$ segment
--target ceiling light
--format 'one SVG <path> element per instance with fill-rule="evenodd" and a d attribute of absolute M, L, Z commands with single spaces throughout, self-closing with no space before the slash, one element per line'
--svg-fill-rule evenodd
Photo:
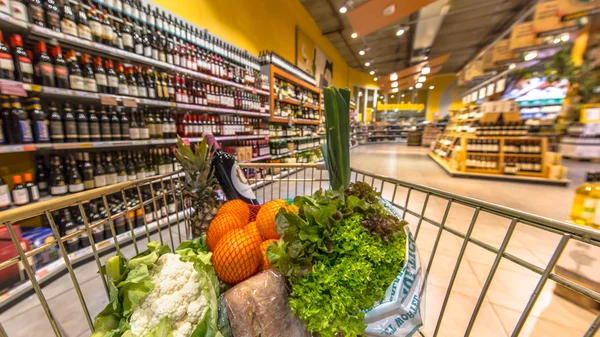
<path fill-rule="evenodd" d="M 352 33 L 351 36 L 353 39 L 357 38 L 358 36 L 358 34 L 356 33 Z"/>
<path fill-rule="evenodd" d="M 400 36 L 404 34 L 405 32 L 405 30 L 404 29 L 400 29 L 396 32 L 396 36 Z"/>
<path fill-rule="evenodd" d="M 374 81 L 377 81 L 379 79 L 376 77 L 375 76 Z"/>
<path fill-rule="evenodd" d="M 424 56 L 424 60 L 428 60 L 428 56 Z"/>
<path fill-rule="evenodd" d="M 391 74 L 390 77 L 390 81 L 396 81 L 398 79 L 398 75 L 395 73 L 393 74 Z"/>
<path fill-rule="evenodd" d="M 426 76 L 421 76 L 418 78 L 418 82 L 425 82 L 426 80 Z"/>
<path fill-rule="evenodd" d="M 368 67 L 372 64 L 370 62 L 366 62 L 365 65 L 367 67 Z"/>
<path fill-rule="evenodd" d="M 392 89 L 393 94 L 394 93 L 397 93 L 398 92 L 398 88 L 396 88 Z"/>
<path fill-rule="evenodd" d="M 413 90 L 413 89 L 412 85 L 410 88 L 409 86 L 409 90 Z"/>
<path fill-rule="evenodd" d="M 375 73 L 375 71 L 370 71 L 370 75 L 374 75 Z"/>
<path fill-rule="evenodd" d="M 396 95 L 391 95 L 391 98 L 394 98 L 395 96 Z"/>
<path fill-rule="evenodd" d="M 419 89 L 423 87 L 423 83 L 416 83 L 415 88 Z"/>
<path fill-rule="evenodd" d="M 398 82 L 392 82 L 391 85 L 392 88 L 394 88 L 398 87 Z"/>
<path fill-rule="evenodd" d="M 395 112 L 399 112 L 397 111 L 400 109 L 396 108 L 394 110 Z"/>
<path fill-rule="evenodd" d="M 562 35 L 561 34 L 560 39 L 561 41 L 565 42 L 569 41 L 570 37 L 571 36 L 567 33 L 566 33 Z"/>
<path fill-rule="evenodd" d="M 432 69 L 428 66 L 424 66 L 426 67 L 422 68 L 422 72 L 421 70 L 422 75 L 426 75 L 430 74 L 431 70 Z"/>
<path fill-rule="evenodd" d="M 343 6 L 339 9 L 339 12 L 343 14 L 347 12 L 347 7 Z"/>
<path fill-rule="evenodd" d="M 359 55 L 362 55 L 360 56 L 365 55 L 365 51 L 364 50 L 360 50 L 359 53 Z"/>
<path fill-rule="evenodd" d="M 435 87 L 433 85 L 428 88 L 431 90 L 433 90 Z"/>
<path fill-rule="evenodd" d="M 390 5 L 383 9 L 383 15 L 386 16 L 392 15 L 395 11 L 395 5 Z"/>
<path fill-rule="evenodd" d="M 402 94 L 401 97 L 405 97 L 405 94 Z"/>
<path fill-rule="evenodd" d="M 559 44 L 561 42 L 561 38 L 557 37 L 558 38 L 555 38 L 553 42 L 555 43 L 553 44 Z"/>
<path fill-rule="evenodd" d="M 516 68 L 516 64 L 515 63 L 511 63 L 513 64 L 510 64 L 509 69 L 511 70 Z"/>
<path fill-rule="evenodd" d="M 525 55 L 524 60 L 526 61 L 530 61 L 536 59 L 538 55 L 537 51 L 532 51 Z"/>

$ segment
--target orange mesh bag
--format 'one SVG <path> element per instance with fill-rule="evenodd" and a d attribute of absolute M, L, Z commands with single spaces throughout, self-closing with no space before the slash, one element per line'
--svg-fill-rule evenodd
<path fill-rule="evenodd" d="M 261 243 L 257 244 L 256 239 L 252 233 L 243 229 L 234 229 L 227 233 L 219 242 L 212 255 L 212 262 L 216 273 L 219 278 L 225 282 L 231 284 L 236 284 L 250 277 L 257 271 L 260 264 L 260 259 L 256 251 L 259 247 Z"/>
<path fill-rule="evenodd" d="M 242 221 L 246 224 L 250 221 L 250 209 L 248 204 L 243 201 L 239 199 L 236 199 L 228 201 L 222 205 L 217 214 L 220 215 L 226 213 L 231 213 L 239 216 Z"/>
<path fill-rule="evenodd" d="M 270 240 L 266 240 L 261 243 L 259 248 L 261 255 L 261 262 L 260 267 L 261 271 L 263 271 L 272 268 L 272 266 L 266 255 L 266 252 L 269 245 L 274 242 L 278 242 L 278 240 L 274 239 L 268 239 Z"/>
<path fill-rule="evenodd" d="M 206 241 L 210 251 L 214 251 L 218 243 L 225 234 L 234 229 L 240 229 L 244 227 L 247 223 L 243 221 L 240 217 L 228 212 L 216 216 L 212 221 L 209 226 L 206 237 Z"/>
<path fill-rule="evenodd" d="M 263 240 L 258 229 L 256 225 L 256 222 L 251 222 L 243 228 L 251 237 L 255 242 L 257 246 L 260 246 Z M 260 256 L 260 252 L 257 249 L 256 253 Z"/>
<path fill-rule="evenodd" d="M 257 226 L 263 239 L 279 239 L 280 235 L 278 234 L 276 229 L 275 218 L 280 208 L 286 207 L 287 203 L 285 200 L 280 199 L 267 202 L 262 206 L 257 215 L 256 220 Z"/>
<path fill-rule="evenodd" d="M 257 212 L 258 213 L 262 206 L 263 205 L 253 205 L 249 204 L 250 213 L 250 217 L 249 222 L 256 221 Z"/>

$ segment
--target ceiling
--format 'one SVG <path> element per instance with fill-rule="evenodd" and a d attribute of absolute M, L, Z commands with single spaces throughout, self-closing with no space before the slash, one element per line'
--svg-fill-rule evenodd
<path fill-rule="evenodd" d="M 299 0 L 312 16 L 323 33 L 334 45 L 350 66 L 364 72 L 375 71 L 376 75 L 386 75 L 410 67 L 416 28 L 417 23 L 427 24 L 428 18 L 419 18 L 418 12 L 403 18 L 364 37 L 351 38 L 353 28 L 345 15 L 339 12 L 339 8 L 346 4 L 348 0 Z M 451 54 L 439 73 L 456 73 L 484 47 L 507 30 L 521 11 L 538 0 L 452 0 L 450 9 L 444 18 L 429 54 L 429 59 Z M 409 31 L 402 36 L 396 37 L 396 30 L 403 25 L 410 25 Z M 355 8 L 370 0 L 354 0 L 351 8 Z M 364 56 L 359 55 L 359 50 L 367 50 Z M 370 67 L 364 66 L 367 61 L 372 62 Z"/>

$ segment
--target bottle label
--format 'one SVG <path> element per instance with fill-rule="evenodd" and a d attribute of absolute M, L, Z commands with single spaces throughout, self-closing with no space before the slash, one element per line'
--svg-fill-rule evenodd
<path fill-rule="evenodd" d="M 589 197 L 584 199 L 583 206 L 582 218 L 586 219 L 587 220 L 591 220 L 596 212 L 596 200 L 593 198 L 589 198 Z"/>
<path fill-rule="evenodd" d="M 144 48 L 143 44 L 139 43 L 135 45 L 135 53 L 139 55 L 142 55 L 143 53 L 143 46 Z"/>
<path fill-rule="evenodd" d="M 140 139 L 148 139 L 149 137 L 149 129 L 147 128 L 140 128 Z"/>
<path fill-rule="evenodd" d="M 128 33 L 126 33 L 122 35 L 123 43 L 124 47 L 126 47 L 133 48 L 134 47 L 132 35 Z"/>
<path fill-rule="evenodd" d="M 17 19 L 26 22 L 29 22 L 26 5 L 18 1 L 11 1 L 10 4 L 11 2 L 12 15 Z"/>
<path fill-rule="evenodd" d="M 168 209 L 170 214 L 175 213 L 176 211 L 176 205 L 173 203 L 172 203 L 168 205 Z"/>
<path fill-rule="evenodd" d="M 111 26 L 109 25 L 102 25 L 102 36 L 106 39 L 112 41 L 113 39 L 113 31 Z"/>
<path fill-rule="evenodd" d="M 19 126 L 21 131 L 22 139 L 25 142 L 32 142 L 33 140 L 33 136 L 29 120 L 20 120 L 19 122 Z"/>
<path fill-rule="evenodd" d="M 69 75 L 69 82 L 70 80 L 71 89 L 78 90 L 85 90 L 85 87 L 83 77 L 78 75 Z"/>
<path fill-rule="evenodd" d="M 6 70 L 10 71 L 14 71 L 14 63 L 12 58 L 10 54 L 6 53 L 0 53 L 0 68 Z"/>
<path fill-rule="evenodd" d="M 95 80 L 96 78 L 97 85 L 102 86 L 107 86 L 108 84 L 107 76 L 105 74 L 97 73 L 95 75 Z"/>
<path fill-rule="evenodd" d="M 112 137 L 111 132 L 111 127 L 109 122 L 105 122 L 101 123 L 101 131 L 103 138 L 108 138 L 110 139 Z"/>
<path fill-rule="evenodd" d="M 49 27 L 60 27 L 60 17 L 57 11 L 48 11 L 47 14 L 47 23 Z"/>
<path fill-rule="evenodd" d="M 8 187 L 8 185 L 1 185 L 0 188 L 0 208 L 3 208 L 8 206 L 11 204 L 11 200 L 10 193 Z"/>
<path fill-rule="evenodd" d="M 145 46 L 143 50 L 143 55 L 147 57 L 152 57 L 152 50 L 151 46 Z"/>
<path fill-rule="evenodd" d="M 135 174 L 131 174 L 127 176 L 127 178 L 129 181 L 133 181 L 137 179 L 137 176 Z"/>
<path fill-rule="evenodd" d="M 68 121 L 66 122 L 65 123 L 65 130 L 67 139 L 72 141 L 77 139 L 77 132 L 76 125 L 75 121 Z"/>
<path fill-rule="evenodd" d="M 84 184 L 85 183 L 77 183 L 75 184 L 69 184 L 68 187 L 70 193 L 74 193 L 83 191 L 85 187 Z"/>
<path fill-rule="evenodd" d="M 120 124 L 119 123 L 115 123 L 111 125 L 111 131 L 113 138 L 117 139 L 117 140 L 121 138 L 122 134 L 121 136 Z"/>
<path fill-rule="evenodd" d="M 85 180 L 83 184 L 84 184 L 84 189 L 86 190 L 95 188 L 95 184 L 94 179 L 90 179 L 92 180 Z"/>
<path fill-rule="evenodd" d="M 95 78 L 84 78 L 84 89 L 87 91 L 94 92 L 98 92 L 97 85 Z"/>
<path fill-rule="evenodd" d="M 134 140 L 140 139 L 140 129 L 138 128 L 130 128 L 129 131 L 130 137 L 133 141 Z"/>
<path fill-rule="evenodd" d="M 236 162 L 231 169 L 230 176 L 233 186 L 237 192 L 242 196 L 248 199 L 252 200 L 256 198 L 251 188 L 248 184 L 247 180 L 243 172 L 240 168 Z"/>
<path fill-rule="evenodd" d="M 54 68 L 55 75 L 59 78 L 63 79 L 67 79 L 68 75 L 68 71 L 67 67 L 63 66 L 55 65 Z"/>
<path fill-rule="evenodd" d="M 92 35 L 100 37 L 102 36 L 103 32 L 102 24 L 96 21 L 91 20 L 88 22 L 91 30 Z"/>
<path fill-rule="evenodd" d="M 158 57 L 159 61 L 163 62 L 167 62 L 166 54 L 164 52 L 160 51 L 158 55 Z"/>
<path fill-rule="evenodd" d="M 154 219 L 154 216 L 152 212 L 147 212 L 145 215 L 145 219 L 147 224 L 151 223 Z"/>
<path fill-rule="evenodd" d="M 107 76 L 107 82 L 109 87 L 114 88 L 119 88 L 119 82 L 117 77 L 115 76 Z"/>
<path fill-rule="evenodd" d="M 36 121 L 36 128 L 38 137 L 38 141 L 49 141 L 50 139 L 49 131 L 48 126 L 48 121 Z"/>
<path fill-rule="evenodd" d="M 33 74 L 33 67 L 30 59 L 27 58 L 22 56 L 19 56 L 19 60 L 20 68 L 21 72 L 29 74 Z"/>
<path fill-rule="evenodd" d="M 94 179 L 95 186 L 98 187 L 106 186 L 107 182 L 106 175 L 98 175 L 100 176 L 95 176 Z"/>
<path fill-rule="evenodd" d="M 166 57 L 167 63 L 172 64 L 174 63 L 173 55 L 171 54 L 167 54 Z"/>
<path fill-rule="evenodd" d="M 78 124 L 78 137 L 84 140 L 89 140 L 89 129 L 87 120 L 85 121 L 79 121 Z"/>
<path fill-rule="evenodd" d="M 98 122 L 90 122 L 89 124 L 89 128 L 90 138 L 99 139 L 101 136 L 100 130 L 100 126 Z"/>
<path fill-rule="evenodd" d="M 136 177 L 138 179 L 144 179 L 146 177 L 146 173 L 144 172 L 137 172 Z"/>
<path fill-rule="evenodd" d="M 23 205 L 29 203 L 29 195 L 27 189 L 16 189 L 18 190 L 13 190 L 12 193 L 13 203 L 16 205 Z"/>
<path fill-rule="evenodd" d="M 159 165 L 158 170 L 159 168 L 159 175 L 163 175 L 168 173 L 168 169 L 167 165 L 166 165 L 162 164 L 164 165 Z"/>
<path fill-rule="evenodd" d="M 118 183 L 125 182 L 127 181 L 128 177 L 125 173 L 124 175 L 119 174 L 117 177 L 117 181 Z"/>
<path fill-rule="evenodd" d="M 128 15 L 132 15 L 132 9 L 130 4 L 128 3 L 124 3 L 123 6 L 123 12 Z"/>
<path fill-rule="evenodd" d="M 156 60 L 159 59 L 158 50 L 156 49 L 152 49 L 151 52 L 151 57 Z"/>
<path fill-rule="evenodd" d="M 113 173 L 111 174 L 107 174 L 106 177 L 106 184 L 109 185 L 115 184 L 118 183 L 118 177 L 117 173 Z"/>
<path fill-rule="evenodd" d="M 78 27 L 78 37 L 86 40 L 92 40 L 92 36 L 90 27 L 86 25 L 79 24 Z"/>
<path fill-rule="evenodd" d="M 120 83 L 118 86 L 119 90 L 118 89 L 119 95 L 129 95 L 128 85 Z"/>
<path fill-rule="evenodd" d="M 62 195 L 67 193 L 68 191 L 68 187 L 65 185 L 62 185 L 58 186 L 51 186 L 50 191 L 51 194 L 54 195 Z"/>
<path fill-rule="evenodd" d="M 148 97 L 151 98 L 156 98 L 156 92 L 154 88 L 148 88 Z"/>
<path fill-rule="evenodd" d="M 128 86 L 129 95 L 132 96 L 139 96 L 138 89 L 137 91 L 137 86 L 131 85 Z"/>
<path fill-rule="evenodd" d="M 175 95 L 175 89 L 172 87 L 168 87 L 168 93 L 170 97 L 176 96 Z"/>
<path fill-rule="evenodd" d="M 138 87 L 138 95 L 141 97 L 148 97 L 148 95 L 147 91 L 145 87 L 140 87 L 142 86 Z"/>
<path fill-rule="evenodd" d="M 11 13 L 10 2 L 11 1 L 1 1 L 0 4 L 0 12 L 7 13 L 5 14 L 9 14 Z"/>
<path fill-rule="evenodd" d="M 130 133 L 129 124 L 125 123 L 121 125 L 121 136 L 123 139 L 127 139 L 130 138 Z"/>

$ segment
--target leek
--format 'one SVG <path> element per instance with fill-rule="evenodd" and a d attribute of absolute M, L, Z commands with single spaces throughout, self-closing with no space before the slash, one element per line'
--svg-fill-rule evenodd
<path fill-rule="evenodd" d="M 323 155 L 328 169 L 331 187 L 332 189 L 337 190 L 341 188 L 348 188 L 350 183 L 350 166 L 349 139 L 350 135 L 349 130 L 350 126 L 349 115 L 350 90 L 348 88 L 338 89 L 333 86 L 324 89 L 324 99 L 326 123 L 326 141 L 322 148 Z"/>

